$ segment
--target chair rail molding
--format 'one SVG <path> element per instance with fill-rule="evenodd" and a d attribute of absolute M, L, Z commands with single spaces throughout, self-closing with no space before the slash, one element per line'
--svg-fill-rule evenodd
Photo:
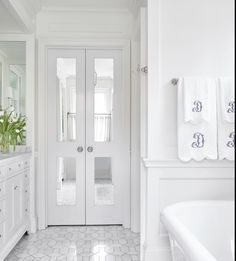
<path fill-rule="evenodd" d="M 219 160 L 215 161 L 211 160 L 207 160 L 199 162 L 195 161 L 185 162 L 182 161 L 177 159 L 161 160 L 156 159 L 142 158 L 143 165 L 147 168 L 234 168 L 234 162 L 226 160 L 220 161 Z"/>

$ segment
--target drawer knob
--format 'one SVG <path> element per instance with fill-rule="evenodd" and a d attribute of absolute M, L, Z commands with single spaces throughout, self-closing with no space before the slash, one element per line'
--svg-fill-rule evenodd
<path fill-rule="evenodd" d="M 25 190 L 25 193 L 28 193 L 28 190 Z"/>
<path fill-rule="evenodd" d="M 25 209 L 25 212 L 28 212 L 28 209 Z"/>
<path fill-rule="evenodd" d="M 2 235 L 0 233 L 0 238 L 2 238 Z"/>
<path fill-rule="evenodd" d="M 16 186 L 15 185 L 14 190 L 17 190 L 18 186 Z"/>
<path fill-rule="evenodd" d="M 9 172 L 10 171 L 13 169 L 9 168 Z"/>

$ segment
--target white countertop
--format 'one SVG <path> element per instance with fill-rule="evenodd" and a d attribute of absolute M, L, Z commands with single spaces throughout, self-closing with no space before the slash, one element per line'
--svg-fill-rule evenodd
<path fill-rule="evenodd" d="M 6 154 L 0 153 L 0 163 L 5 163 L 7 161 L 11 161 L 13 159 L 21 158 L 23 156 L 29 157 L 31 154 L 31 152 L 11 152 Z"/>

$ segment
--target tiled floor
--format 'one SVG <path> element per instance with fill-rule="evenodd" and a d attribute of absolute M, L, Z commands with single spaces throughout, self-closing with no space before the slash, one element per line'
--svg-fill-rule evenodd
<path fill-rule="evenodd" d="M 139 261 L 139 250 L 140 246 L 139 239 L 139 235 L 132 232 L 131 231 L 118 226 L 97 227 L 93 226 L 94 227 L 51 227 L 45 230 L 29 236 L 24 236 L 23 238 L 5 261 L 32 261 L 30 260 L 39 261 L 49 261 L 47 260 L 56 261 Z"/>

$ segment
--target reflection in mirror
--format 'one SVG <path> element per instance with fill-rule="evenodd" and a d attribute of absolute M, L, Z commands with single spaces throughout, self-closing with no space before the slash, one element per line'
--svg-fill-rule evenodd
<path fill-rule="evenodd" d="M 1 55 L 0 57 L 0 110 L 2 110 L 2 102 L 3 96 L 2 98 L 3 88 L 3 64 L 1 60 Z"/>
<path fill-rule="evenodd" d="M 96 157 L 95 160 L 95 174 L 94 172 L 95 178 L 95 204 L 98 205 L 113 205 L 114 203 L 114 188 L 112 174 L 112 165 L 111 158 L 109 157 Z"/>
<path fill-rule="evenodd" d="M 0 44 L 0 110 L 8 110 L 13 111 L 13 114 L 17 114 L 26 115 L 26 103 L 25 99 L 26 95 L 26 46 L 25 42 L 5 42 L 1 41 Z"/>
<path fill-rule="evenodd" d="M 112 127 L 113 105 L 113 96 L 114 74 L 114 60 L 109 58 L 95 58 L 95 72 L 94 105 L 94 130 L 95 142 L 110 142 L 112 138 Z"/>
<path fill-rule="evenodd" d="M 76 162 L 75 158 L 64 158 L 60 157 L 58 160 L 57 177 L 57 204 L 60 205 L 75 205 L 76 203 Z"/>
<path fill-rule="evenodd" d="M 59 124 L 58 128 L 59 132 L 58 135 L 58 139 L 60 142 L 69 141 L 76 141 L 76 58 L 57 58 L 57 82 L 59 90 L 59 96 L 58 94 L 59 104 L 59 119 L 58 124 Z"/>

